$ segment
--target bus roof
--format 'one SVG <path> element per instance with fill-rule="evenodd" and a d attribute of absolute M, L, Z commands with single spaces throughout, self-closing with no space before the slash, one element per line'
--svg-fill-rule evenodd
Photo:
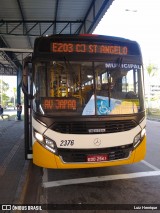
<path fill-rule="evenodd" d="M 91 40 L 100 40 L 109 41 L 107 40 L 114 41 L 119 41 L 129 43 L 134 43 L 138 44 L 137 41 L 132 40 L 121 37 L 111 36 L 106 35 L 90 34 L 54 34 L 56 35 L 44 36 L 38 37 L 37 36 L 36 41 L 41 40 L 46 40 L 50 39 L 48 40 L 57 39 L 62 39 L 67 40 L 65 39 L 76 38 L 74 39 L 78 38 L 80 40 L 88 39 Z"/>

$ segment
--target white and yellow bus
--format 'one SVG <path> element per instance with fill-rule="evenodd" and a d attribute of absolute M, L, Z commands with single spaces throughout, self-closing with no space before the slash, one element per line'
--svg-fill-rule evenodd
<path fill-rule="evenodd" d="M 47 37 L 40 37 L 35 40 L 34 50 L 32 58 L 28 58 L 24 61 L 23 78 L 23 89 L 25 96 L 25 141 L 26 159 L 33 158 L 33 163 L 39 166 L 47 168 L 57 168 L 61 169 L 80 168 L 103 167 L 127 164 L 138 162 L 144 158 L 146 151 L 146 136 L 145 132 L 146 123 L 144 101 L 143 70 L 141 51 L 137 42 L 121 38 L 107 36 L 93 35 L 54 35 Z"/>

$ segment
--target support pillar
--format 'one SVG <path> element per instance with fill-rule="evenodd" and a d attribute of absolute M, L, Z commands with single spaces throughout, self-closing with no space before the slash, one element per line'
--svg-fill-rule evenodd
<path fill-rule="evenodd" d="M 20 103 L 21 103 L 21 84 L 22 74 L 22 70 L 21 72 L 20 67 L 17 71 L 17 104 Z"/>

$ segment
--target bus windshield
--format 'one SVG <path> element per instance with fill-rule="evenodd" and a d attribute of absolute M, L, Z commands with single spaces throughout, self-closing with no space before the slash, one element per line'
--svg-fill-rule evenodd
<path fill-rule="evenodd" d="M 34 78 L 33 82 L 35 98 L 33 102 L 33 108 L 35 112 L 45 115 L 56 116 L 101 116 L 129 114 L 137 113 L 144 110 L 143 91 L 142 66 L 139 64 L 124 62 L 120 64 L 105 61 L 67 61 L 65 58 L 64 60 L 37 62 L 35 63 L 34 72 Z"/>

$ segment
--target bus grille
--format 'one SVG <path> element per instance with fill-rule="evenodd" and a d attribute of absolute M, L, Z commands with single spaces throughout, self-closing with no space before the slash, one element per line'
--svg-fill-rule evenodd
<path fill-rule="evenodd" d="M 58 149 L 58 153 L 61 158 L 63 162 L 68 163 L 74 163 L 87 162 L 87 156 L 90 155 L 103 154 L 107 154 L 108 156 L 108 161 L 111 161 L 125 159 L 129 157 L 130 152 L 131 152 L 133 147 L 131 143 L 130 145 L 126 145 L 122 147 L 107 148 L 103 149 L 97 149 L 83 150 L 65 149 Z"/>
<path fill-rule="evenodd" d="M 52 125 L 51 129 L 57 132 L 69 134 L 98 134 L 111 133 L 127 131 L 136 127 L 137 126 L 135 121 L 133 120 L 114 120 L 112 121 L 89 121 L 69 122 L 56 122 Z"/>

